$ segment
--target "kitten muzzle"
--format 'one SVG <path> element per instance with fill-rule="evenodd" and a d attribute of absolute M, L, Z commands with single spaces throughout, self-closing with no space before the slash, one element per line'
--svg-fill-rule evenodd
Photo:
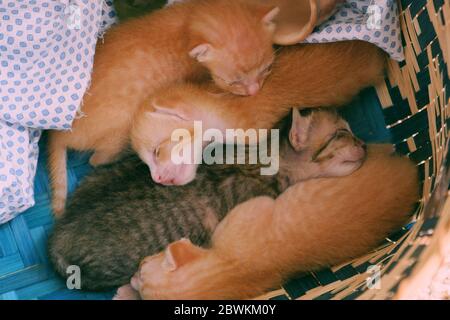
<path fill-rule="evenodd" d="M 256 95 L 259 91 L 261 88 L 260 84 L 256 82 L 257 83 L 253 83 L 247 86 L 247 94 L 250 96 Z"/>

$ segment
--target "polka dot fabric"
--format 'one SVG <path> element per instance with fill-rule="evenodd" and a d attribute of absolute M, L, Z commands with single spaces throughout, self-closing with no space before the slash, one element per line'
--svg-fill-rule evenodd
<path fill-rule="evenodd" d="M 307 38 L 305 42 L 310 43 L 315 43 L 332 42 L 348 40 L 363 40 L 373 43 L 381 48 L 389 54 L 391 58 L 400 61 L 404 60 L 404 54 L 402 44 L 398 10 L 396 1 L 392 0 L 348 0 L 340 6 L 336 14 L 320 26 Z"/>
<path fill-rule="evenodd" d="M 114 22 L 114 14 L 111 1 L 93 0 L 52 1 L 36 0 L 0 0 L 0 223 L 4 223 L 13 218 L 19 213 L 34 205 L 33 194 L 33 183 L 38 155 L 38 143 L 42 129 L 69 129 L 81 104 L 83 95 L 89 85 L 96 43 L 99 35 Z"/>

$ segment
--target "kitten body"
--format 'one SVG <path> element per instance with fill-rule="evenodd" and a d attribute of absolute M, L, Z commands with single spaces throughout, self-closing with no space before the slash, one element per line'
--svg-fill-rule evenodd
<path fill-rule="evenodd" d="M 227 128 L 258 129 L 263 128 L 267 129 L 271 128 L 290 111 L 293 106 L 304 108 L 340 106 L 346 104 L 362 89 L 376 84 L 383 80 L 386 55 L 378 48 L 370 43 L 358 41 L 347 41 L 334 43 L 298 45 L 281 49 L 273 66 L 272 72 L 261 91 L 256 96 L 238 97 L 218 92 L 213 87 L 188 84 L 183 84 L 164 88 L 144 101 L 136 115 L 131 132 L 131 140 L 133 147 L 139 154 L 142 160 L 149 165 L 153 177 L 158 176 L 160 171 L 172 171 L 173 175 L 168 175 L 166 180 L 157 181 L 164 184 L 171 181 L 177 176 L 186 176 L 184 180 L 178 179 L 180 184 L 187 183 L 195 177 L 195 166 L 185 166 L 184 171 L 193 171 L 181 173 L 170 163 L 154 157 L 155 150 L 169 140 L 174 129 L 183 128 L 193 130 L 191 126 L 193 120 L 201 120 L 204 129 L 215 128 L 223 131 Z M 168 150 L 162 153 L 171 154 Z M 171 143 L 165 143 L 169 148 Z"/>
<path fill-rule="evenodd" d="M 261 176 L 258 166 L 245 165 L 241 166 L 227 165 L 201 166 L 195 180 L 189 185 L 171 188 L 156 184 L 148 176 L 148 170 L 145 164 L 135 157 L 100 168 L 87 178 L 75 192 L 63 216 L 57 220 L 49 244 L 50 257 L 58 272 L 66 277 L 66 268 L 70 265 L 77 265 L 82 269 L 82 289 L 96 290 L 109 288 L 127 283 L 137 269 L 140 261 L 146 256 L 159 252 L 172 242 L 188 236 L 196 245 L 207 245 L 216 226 L 230 210 L 240 203 L 259 196 L 274 198 L 284 189 L 297 181 L 327 176 L 339 176 L 349 174 L 361 165 L 365 154 L 360 142 L 349 132 L 347 123 L 331 111 L 317 111 L 309 115 L 301 116 L 295 114 L 288 142 L 287 133 L 282 136 L 280 173 L 275 176 Z M 305 134 L 310 128 L 311 134 Z M 296 138 L 301 135 L 302 141 Z"/>
<path fill-rule="evenodd" d="M 99 168 L 81 184 L 69 201 L 63 216 L 56 221 L 54 231 L 49 241 L 50 257 L 60 275 L 66 276 L 66 268 L 70 265 L 79 265 L 82 272 L 82 288 L 86 290 L 96 290 L 107 289 L 122 285 L 128 282 L 145 256 L 159 252 L 172 242 L 188 236 L 197 245 L 206 244 L 219 221 L 237 204 L 259 195 L 274 197 L 278 194 L 276 185 L 255 173 L 248 175 L 237 168 L 221 169 L 202 166 L 198 169 L 197 179 L 187 186 L 170 188 L 154 183 L 148 174 L 147 166 L 135 155 L 121 161 Z"/>
<path fill-rule="evenodd" d="M 323 267 L 339 264 L 366 253 L 375 247 L 392 232 L 407 222 L 419 198 L 419 188 L 417 168 L 409 159 L 392 155 L 392 146 L 380 145 L 369 145 L 367 159 L 361 168 L 349 176 L 340 178 L 316 179 L 298 183 L 290 187 L 275 200 L 267 197 L 254 198 L 235 207 L 218 226 L 213 236 L 211 248 L 207 249 L 198 247 L 186 240 L 179 241 L 169 245 L 165 252 L 144 259 L 138 272 L 131 281 L 131 286 L 138 291 L 143 299 L 233 299 L 252 298 L 279 286 L 295 273 L 316 270 Z M 132 289 L 128 286 L 118 291 L 117 299 L 127 299 Z"/>
<path fill-rule="evenodd" d="M 91 165 L 99 165 L 112 161 L 128 143 L 130 126 L 135 112 L 143 99 L 158 89 L 171 84 L 186 80 L 197 81 L 206 77 L 209 71 L 220 87 L 238 94 L 255 94 L 264 81 L 266 74 L 265 70 L 273 61 L 272 37 L 273 27 L 271 21 L 277 13 L 277 8 L 252 5 L 242 1 L 208 0 L 195 0 L 173 5 L 145 16 L 128 21 L 112 28 L 97 46 L 91 85 L 84 97 L 82 109 L 83 116 L 75 120 L 71 131 L 51 131 L 49 142 L 49 161 L 53 192 L 52 206 L 56 214 L 61 213 L 64 207 L 67 190 L 66 171 L 66 149 L 96 151 L 90 159 Z M 232 86 L 227 86 L 230 81 L 237 82 Z"/>

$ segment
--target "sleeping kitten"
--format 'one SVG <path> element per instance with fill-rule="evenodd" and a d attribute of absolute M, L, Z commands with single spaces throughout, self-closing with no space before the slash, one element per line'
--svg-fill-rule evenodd
<path fill-rule="evenodd" d="M 50 258 L 59 273 L 65 276 L 68 265 L 77 265 L 82 269 L 82 289 L 95 290 L 109 288 L 127 283 L 137 269 L 140 261 L 146 256 L 160 251 L 173 241 L 188 237 L 197 245 L 207 245 L 216 226 L 233 207 L 254 197 L 263 196 L 274 198 L 290 185 L 303 180 L 321 177 L 347 175 L 359 168 L 365 157 L 365 151 L 360 141 L 352 135 L 347 123 L 334 112 L 319 110 L 301 116 L 295 109 L 289 136 L 283 131 L 280 149 L 280 170 L 277 176 L 261 176 L 258 165 L 231 166 L 227 165 L 201 166 L 194 182 L 187 186 L 170 188 L 155 184 L 148 178 L 147 167 L 136 156 L 97 170 L 83 182 L 70 201 L 65 213 L 56 223 L 53 234 L 49 241 Z"/>
<path fill-rule="evenodd" d="M 251 128 L 271 128 L 288 113 L 292 106 L 303 108 L 337 106 L 346 104 L 363 88 L 374 85 L 383 80 L 385 55 L 380 49 L 370 43 L 358 41 L 348 41 L 335 43 L 299 45 L 282 49 L 275 61 L 271 75 L 258 95 L 250 97 L 239 97 L 218 93 L 213 88 L 188 84 L 172 86 L 159 91 L 143 103 L 134 120 L 131 132 L 131 141 L 134 149 L 149 166 L 154 179 L 161 176 L 160 172 L 172 172 L 165 175 L 165 179 L 156 181 L 163 184 L 170 184 L 176 177 L 179 185 L 189 183 L 195 176 L 195 165 L 176 166 L 162 159 L 164 154 L 170 154 L 171 147 L 170 138 L 174 129 L 181 127 L 192 130 L 190 126 L 194 120 L 202 120 L 204 128 L 214 128 L 224 130 L 228 128 L 241 128 L 245 130 Z"/>
<path fill-rule="evenodd" d="M 275 200 L 266 196 L 254 198 L 235 207 L 217 227 L 209 249 L 198 247 L 186 239 L 170 244 L 164 253 L 148 257 L 141 262 L 140 268 L 129 285 L 119 289 L 116 299 L 134 299 L 140 296 L 132 290 L 138 290 L 142 299 L 239 299 L 256 297 L 280 285 L 295 273 L 316 270 L 320 268 L 339 264 L 366 253 L 375 247 L 392 232 L 406 223 L 419 198 L 419 186 L 417 168 L 409 159 L 393 155 L 391 145 L 369 145 L 367 159 L 361 168 L 351 175 L 340 178 L 316 179 L 297 183 L 286 190 Z"/>
<path fill-rule="evenodd" d="M 170 6 L 140 18 L 128 21 L 113 28 L 105 34 L 104 43 L 99 43 L 96 52 L 91 86 L 84 97 L 82 109 L 84 116 L 75 120 L 71 131 L 51 131 L 49 141 L 49 162 L 52 181 L 52 206 L 55 214 L 60 214 L 64 208 L 67 191 L 66 149 L 85 150 L 95 150 L 90 162 L 93 166 L 112 162 L 128 143 L 129 130 L 133 116 L 138 106 L 147 95 L 164 86 L 186 80 L 199 80 L 204 78 L 208 70 L 218 86 L 228 91 L 241 95 L 253 95 L 258 92 L 268 74 L 274 58 L 272 43 L 274 25 L 272 21 L 278 12 L 277 8 L 247 3 L 243 1 L 213 0 L 192 0 Z"/>

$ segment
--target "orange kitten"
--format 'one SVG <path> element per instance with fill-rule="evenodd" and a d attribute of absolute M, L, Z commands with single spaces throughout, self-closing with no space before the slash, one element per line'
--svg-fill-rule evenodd
<path fill-rule="evenodd" d="M 299 45 L 282 49 L 275 61 L 271 75 L 258 95 L 249 97 L 238 97 L 230 95 L 214 93 L 214 88 L 188 84 L 172 86 L 161 90 L 144 102 L 136 115 L 131 133 L 132 146 L 139 154 L 142 160 L 148 164 L 154 174 L 163 166 L 170 166 L 169 159 L 159 159 L 161 154 L 169 154 L 173 144 L 169 143 L 172 131 L 177 128 L 191 129 L 193 120 L 202 120 L 204 128 L 215 128 L 223 130 L 227 128 L 240 128 L 245 130 L 251 128 L 271 128 L 288 113 L 293 106 L 304 108 L 326 106 L 339 106 L 347 103 L 362 89 L 382 81 L 384 77 L 385 54 L 375 46 L 366 42 L 356 41 L 333 43 Z M 182 184 L 186 184 L 196 176 L 188 172 L 181 173 L 177 170 L 170 170 L 174 174 L 190 178 L 183 181 L 176 179 Z M 184 166 L 183 171 L 195 170 L 197 166 Z M 169 182 L 176 177 L 168 175 Z"/>
<path fill-rule="evenodd" d="M 219 225 L 214 234 L 211 248 L 207 249 L 196 247 L 186 239 L 171 244 L 164 253 L 144 259 L 131 284 L 140 294 L 143 299 L 233 299 L 252 298 L 280 285 L 297 272 L 309 271 L 338 264 L 361 255 L 376 247 L 384 238 L 407 221 L 419 198 L 419 190 L 417 168 L 409 159 L 392 154 L 392 145 L 369 145 L 368 158 L 361 168 L 350 176 L 339 178 L 317 179 L 299 183 L 289 188 L 275 200 L 267 197 L 254 198 L 234 208 Z"/>
<path fill-rule="evenodd" d="M 205 76 L 205 70 L 209 70 L 217 85 L 236 94 L 256 94 L 262 85 L 274 58 L 272 43 L 274 24 L 271 22 L 278 12 L 278 8 L 246 3 L 245 1 L 214 0 L 191 0 L 170 6 L 138 19 L 131 20 L 111 29 L 105 36 L 104 43 L 98 44 L 96 53 L 91 87 L 84 97 L 82 109 L 84 116 L 74 121 L 72 130 L 63 132 L 50 132 L 49 161 L 52 180 L 53 196 L 52 205 L 55 213 L 60 214 L 64 208 L 67 190 L 66 171 L 66 149 L 85 150 L 95 150 L 90 160 L 92 165 L 99 165 L 112 161 L 128 142 L 129 130 L 133 116 L 140 102 L 147 96 L 159 88 L 184 80 L 197 80 Z"/>

